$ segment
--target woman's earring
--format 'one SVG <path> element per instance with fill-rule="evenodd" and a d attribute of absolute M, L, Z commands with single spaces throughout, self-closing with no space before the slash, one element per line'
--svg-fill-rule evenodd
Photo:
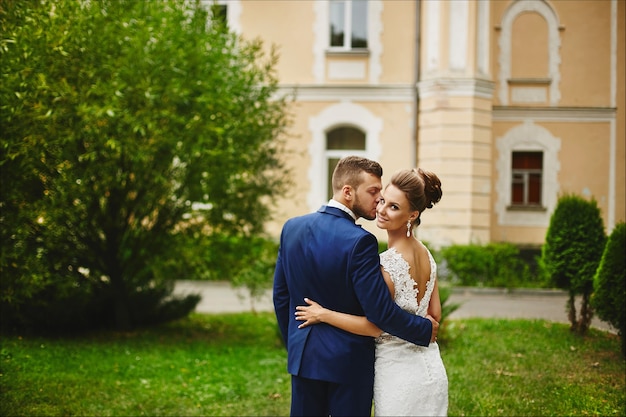
<path fill-rule="evenodd" d="M 411 236 L 411 223 L 410 218 L 407 222 L 407 232 L 406 236 L 409 237 Z"/>

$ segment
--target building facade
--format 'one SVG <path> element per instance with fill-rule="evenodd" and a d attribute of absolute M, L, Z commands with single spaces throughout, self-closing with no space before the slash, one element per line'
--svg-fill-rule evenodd
<path fill-rule="evenodd" d="M 295 101 L 290 109 L 293 119 L 285 156 L 294 186 L 282 200 L 276 202 L 275 218 L 267 224 L 269 234 L 277 236 L 285 219 L 317 210 L 330 196 L 330 174 L 339 157 L 356 153 L 379 161 L 385 170 L 383 184 L 398 169 L 418 166 L 435 172 L 442 179 L 443 199 L 424 215 L 417 236 L 437 247 L 453 243 L 509 242 L 535 248 L 543 243 L 549 222 L 559 196 L 568 192 L 597 200 L 608 232 L 625 217 L 625 31 L 625 2 L 620 0 L 556 1 L 532 0 L 499 1 L 447 0 L 293 0 L 289 1 L 231 0 L 220 2 L 230 27 L 246 39 L 261 38 L 268 49 L 275 45 L 280 58 L 277 67 L 282 92 L 295 91 Z M 383 241 L 386 237 L 371 222 L 361 223 Z"/>

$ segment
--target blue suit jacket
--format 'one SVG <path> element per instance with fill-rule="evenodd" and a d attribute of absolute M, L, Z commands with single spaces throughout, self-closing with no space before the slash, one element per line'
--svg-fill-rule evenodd
<path fill-rule="evenodd" d="M 374 371 L 374 338 L 355 335 L 325 324 L 319 324 L 298 330 L 300 322 L 295 320 L 295 306 L 305 304 L 304 298 L 308 297 L 329 309 L 357 315 L 364 315 L 381 329 L 411 342 L 425 346 L 429 345 L 432 326 L 429 320 L 405 312 L 393 302 L 381 273 L 377 241 L 375 236 L 358 226 L 348 214 L 334 207 L 322 206 L 317 212 L 288 220 L 283 227 L 274 279 L 273 300 L 278 323 L 288 351 L 288 371 L 293 375 L 339 383 L 373 383 Z"/>

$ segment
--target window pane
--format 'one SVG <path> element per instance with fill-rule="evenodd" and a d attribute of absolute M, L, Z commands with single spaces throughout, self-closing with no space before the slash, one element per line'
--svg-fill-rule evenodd
<path fill-rule="evenodd" d="M 524 204 L 524 178 L 523 174 L 515 173 L 514 172 L 513 177 L 511 192 L 511 203 L 515 205 L 519 205 Z"/>
<path fill-rule="evenodd" d="M 359 150 L 365 150 L 365 133 L 355 128 L 347 127 L 333 129 L 333 130 L 327 133 L 327 141 L 326 148 L 329 150 L 344 150 L 348 149 Z"/>
<path fill-rule="evenodd" d="M 541 192 L 542 178 L 541 174 L 537 173 L 538 174 L 529 174 L 528 195 L 528 204 L 537 205 L 541 205 Z"/>
<path fill-rule="evenodd" d="M 213 17 L 214 19 L 223 23 L 227 25 L 227 5 L 225 4 L 216 4 L 211 7 L 211 12 L 213 13 Z"/>
<path fill-rule="evenodd" d="M 328 200 L 333 197 L 332 182 L 332 175 L 335 168 L 340 159 L 338 158 L 329 158 L 328 161 L 328 175 L 327 194 L 327 198 Z"/>
<path fill-rule="evenodd" d="M 361 0 L 357 0 L 352 2 L 352 19 L 351 48 L 367 48 L 367 1 Z"/>
<path fill-rule="evenodd" d="M 543 152 L 513 152 L 512 169 L 542 169 L 542 162 Z"/>
<path fill-rule="evenodd" d="M 330 1 L 330 46 L 344 46 L 345 18 L 345 1 Z"/>
<path fill-rule="evenodd" d="M 525 151 L 521 152 L 512 152 L 512 171 L 511 194 L 511 205 L 541 206 L 543 166 L 543 152 L 534 152 Z"/>

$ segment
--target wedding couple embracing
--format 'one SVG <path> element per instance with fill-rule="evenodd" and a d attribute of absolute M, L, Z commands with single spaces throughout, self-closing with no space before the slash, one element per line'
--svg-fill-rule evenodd
<path fill-rule="evenodd" d="M 448 381 L 436 340 L 441 313 L 435 261 L 429 251 L 412 233 L 420 223 L 421 214 L 440 200 L 442 193 L 440 180 L 434 173 L 420 169 L 409 169 L 396 172 L 383 190 L 382 168 L 377 162 L 351 155 L 340 160 L 332 175 L 333 198 L 314 213 L 290 219 L 283 226 L 274 279 L 273 298 L 276 316 L 288 353 L 288 370 L 292 379 L 291 416 L 370 416 L 373 399 L 375 416 L 447 415 Z M 359 217 L 376 221 L 377 226 L 388 233 L 388 249 L 379 255 L 376 237 L 355 223 Z"/>

